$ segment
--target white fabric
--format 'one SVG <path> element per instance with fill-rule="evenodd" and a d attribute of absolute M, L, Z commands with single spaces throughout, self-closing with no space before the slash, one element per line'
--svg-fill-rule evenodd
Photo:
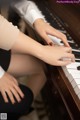
<path fill-rule="evenodd" d="M 45 21 L 45 17 L 44 17 L 39 9 L 34 2 L 26 0 L 21 0 L 17 2 L 12 4 L 12 6 L 14 9 L 15 11 L 16 9 L 17 14 L 18 12 L 21 17 L 22 18 L 27 22 L 31 25 L 29 26 L 32 26 L 35 20 L 39 19 L 40 18 L 44 19 Z"/>
<path fill-rule="evenodd" d="M 5 73 L 5 72 L 1 66 L 0 67 L 0 78 L 2 78 Z"/>

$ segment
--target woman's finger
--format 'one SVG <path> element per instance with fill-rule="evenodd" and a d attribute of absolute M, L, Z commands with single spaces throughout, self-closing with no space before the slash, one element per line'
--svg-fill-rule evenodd
<path fill-rule="evenodd" d="M 19 87 L 20 86 L 16 86 L 14 83 L 13 86 L 15 89 L 23 99 L 24 95 L 24 94 Z"/>
<path fill-rule="evenodd" d="M 61 66 L 65 66 L 71 63 L 73 63 L 69 60 L 70 61 L 66 60 L 68 61 L 63 61 L 59 60 L 57 64 L 57 65 Z"/>
<path fill-rule="evenodd" d="M 54 45 L 53 41 L 51 40 L 47 34 L 45 34 L 42 36 L 44 40 L 45 40 L 47 44 L 52 46 L 53 45 Z"/>
<path fill-rule="evenodd" d="M 60 39 L 64 42 L 65 46 L 70 47 L 69 42 L 68 44 L 67 38 L 64 34 L 57 30 L 51 27 L 51 30 L 47 33 L 49 34 L 56 37 Z"/>
<path fill-rule="evenodd" d="M 3 98 L 6 103 L 8 103 L 8 99 L 5 91 L 3 89 L 1 92 Z"/>
<path fill-rule="evenodd" d="M 67 52 L 71 53 L 72 51 L 71 47 L 64 47 L 63 49 Z"/>
<path fill-rule="evenodd" d="M 5 93 L 7 93 L 9 98 L 13 105 L 15 102 L 15 100 L 11 91 L 9 89 L 5 91 L 7 92 Z"/>
<path fill-rule="evenodd" d="M 70 58 L 75 60 L 75 56 L 74 55 L 70 53 L 66 53 L 64 58 Z"/>
<path fill-rule="evenodd" d="M 21 100 L 20 96 L 19 95 L 15 89 L 11 87 L 10 89 L 13 94 L 18 102 L 22 101 Z"/>

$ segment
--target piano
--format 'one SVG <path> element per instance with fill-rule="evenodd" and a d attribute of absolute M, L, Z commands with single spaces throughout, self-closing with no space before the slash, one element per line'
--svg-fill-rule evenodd
<path fill-rule="evenodd" d="M 67 37 L 67 39 L 69 43 L 72 48 L 72 52 L 73 52 L 76 58 L 75 63 L 73 63 L 69 65 L 63 67 L 59 67 L 47 65 L 48 69 L 48 73 L 47 76 L 48 80 L 42 91 L 42 95 L 45 102 L 49 118 L 49 120 L 80 120 L 80 4 L 60 4 L 56 2 L 58 0 L 41 0 L 43 1 L 37 0 L 32 0 L 34 1 L 45 16 L 46 20 L 54 27 L 64 33 Z M 52 40 L 56 42 L 57 44 L 62 45 L 61 40 L 52 36 L 49 36 Z M 33 31 L 34 36 L 38 38 L 36 34 L 37 33 Z M 28 32 L 30 33 L 30 28 Z M 32 33 L 32 30 L 31 31 Z M 32 35 L 31 36 L 32 38 Z"/>
<path fill-rule="evenodd" d="M 56 0 L 43 0 L 42 2 L 38 0 L 35 0 L 35 1 L 39 8 L 45 16 L 46 20 L 54 27 L 64 33 L 67 37 L 69 43 L 76 58 L 75 63 L 70 64 L 65 67 L 58 67 L 48 66 L 49 73 L 48 78 L 48 80 L 45 86 L 42 91 L 42 93 L 44 100 L 46 103 L 49 112 L 49 116 L 50 120 L 80 120 L 80 4 L 60 4 L 56 3 Z M 59 114 L 61 107 L 57 109 L 56 109 L 58 102 L 59 102 L 64 105 L 62 105 L 65 112 L 61 112 L 62 116 L 57 117 L 58 113 Z M 61 40 L 56 38 L 52 36 L 50 36 L 52 40 L 56 42 L 57 44 L 61 44 Z M 55 113 L 56 115 L 53 114 Z M 62 103 L 61 101 L 62 99 Z M 56 103 L 56 107 L 55 106 Z"/>

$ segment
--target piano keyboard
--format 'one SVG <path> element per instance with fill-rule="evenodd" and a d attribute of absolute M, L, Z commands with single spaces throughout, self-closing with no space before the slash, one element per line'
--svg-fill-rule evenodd
<path fill-rule="evenodd" d="M 73 88 L 75 92 L 79 99 L 80 101 L 80 48 L 79 47 L 75 42 L 70 35 L 65 29 L 63 26 L 64 26 L 63 23 L 64 23 L 58 16 L 51 14 L 50 13 L 49 9 L 47 8 L 44 9 L 46 10 L 42 10 L 42 12 L 45 16 L 47 21 L 54 27 L 66 35 L 67 37 L 68 42 L 72 48 L 72 51 L 75 56 L 76 60 L 75 58 L 75 62 L 63 67 L 62 68 L 65 74 Z M 63 45 L 63 44 L 60 39 L 57 38 L 53 36 L 49 35 L 48 35 L 53 41 L 54 42 L 59 45 Z M 46 18 L 46 14 L 47 12 L 47 16 Z"/>

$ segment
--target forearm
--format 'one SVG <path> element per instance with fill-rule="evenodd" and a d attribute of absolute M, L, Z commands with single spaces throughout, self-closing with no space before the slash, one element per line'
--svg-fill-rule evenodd
<path fill-rule="evenodd" d="M 36 41 L 29 37 L 23 33 L 20 32 L 18 38 L 15 42 L 15 43 L 12 48 L 13 49 L 20 52 L 25 54 L 29 54 L 34 56 L 38 58 L 41 58 L 42 57 L 43 49 L 43 45 L 42 45 Z"/>

